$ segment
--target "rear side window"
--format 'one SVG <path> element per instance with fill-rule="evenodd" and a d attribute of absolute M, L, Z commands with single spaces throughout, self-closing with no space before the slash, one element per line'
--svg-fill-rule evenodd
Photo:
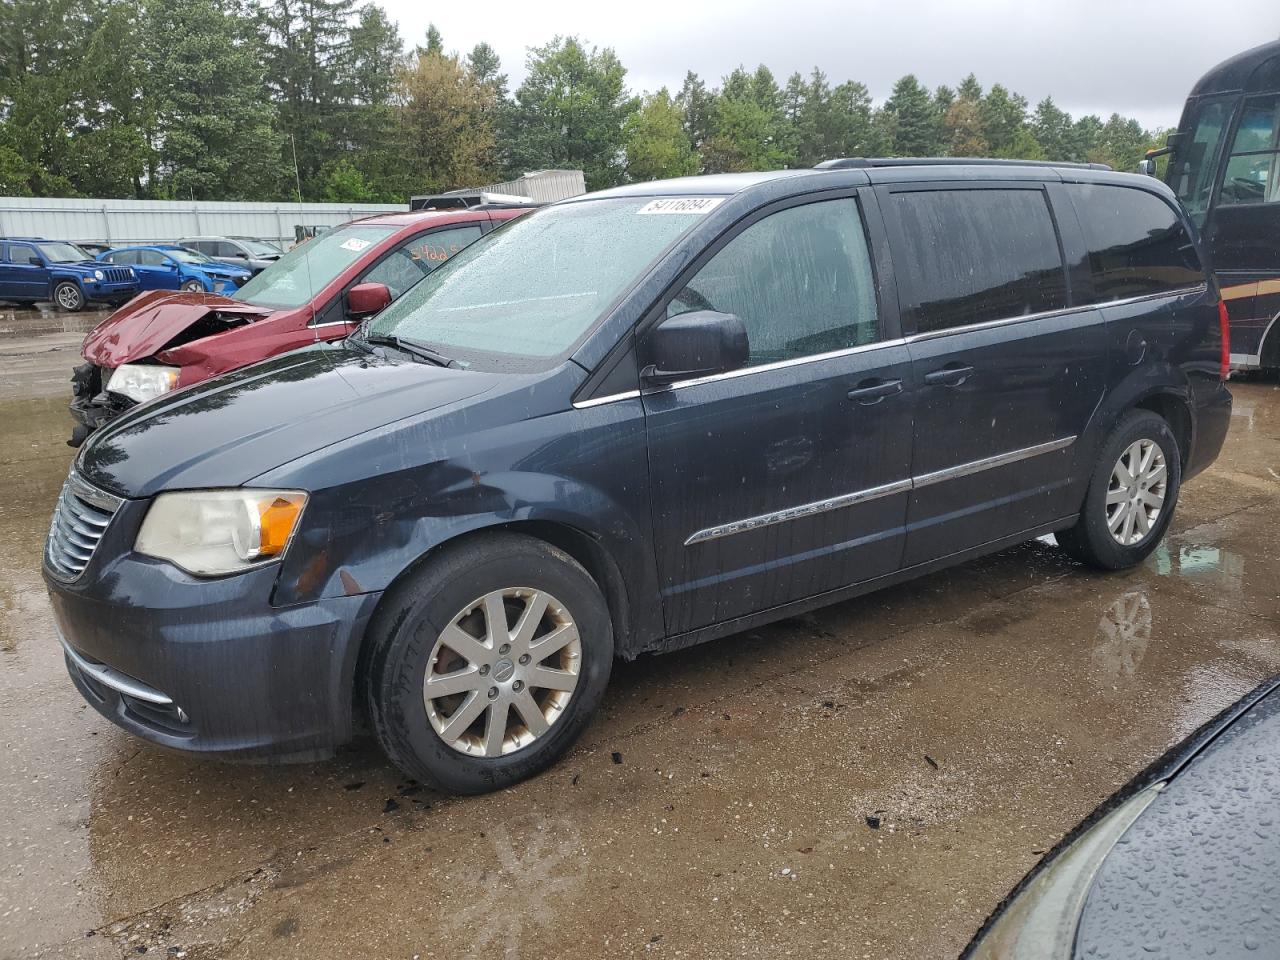
<path fill-rule="evenodd" d="M 908 286 L 903 307 L 904 318 L 919 332 L 931 332 L 1066 308 L 1066 277 L 1056 232 L 1043 190 L 1035 189 L 969 189 L 896 193 L 893 199 L 905 243 L 904 256 L 894 259 Z"/>
<path fill-rule="evenodd" d="M 750 352 L 747 365 L 752 366 L 841 350 L 874 342 L 878 337 L 876 298 L 868 248 L 856 200 L 839 199 L 796 206 L 773 214 L 746 228 L 705 264 L 668 305 L 667 316 L 706 309 L 738 315 L 746 327 Z"/>
<path fill-rule="evenodd" d="M 1084 290 L 1076 298 L 1077 304 L 1103 303 L 1119 299 L 1160 294 L 1195 286 L 1205 281 L 1198 255 L 1184 224 L 1172 207 L 1158 196 L 1140 189 L 1094 184 L 1067 184 L 1067 188 L 1079 213 L 1086 240 L 1093 291 L 1091 296 Z"/>

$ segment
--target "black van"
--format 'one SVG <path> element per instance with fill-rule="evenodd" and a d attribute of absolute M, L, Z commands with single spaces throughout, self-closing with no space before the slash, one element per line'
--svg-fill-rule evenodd
<path fill-rule="evenodd" d="M 1051 532 L 1073 558 L 1111 570 L 1136 565 L 1153 550 L 1168 526 L 1181 484 L 1216 458 L 1228 427 L 1227 350 L 1219 292 L 1202 267 L 1194 231 L 1166 186 L 1150 178 L 1079 167 L 990 162 L 841 160 L 813 170 L 713 176 L 627 186 L 555 204 L 512 222 L 456 256 L 346 341 L 296 351 L 137 407 L 92 436 L 79 454 L 54 515 L 44 568 L 71 675 L 86 700 L 122 727 L 163 746 L 227 755 L 325 756 L 366 716 L 388 755 L 410 776 L 459 792 L 488 791 L 537 772 L 568 747 L 602 699 L 613 659 L 686 646 L 856 595 Z"/>

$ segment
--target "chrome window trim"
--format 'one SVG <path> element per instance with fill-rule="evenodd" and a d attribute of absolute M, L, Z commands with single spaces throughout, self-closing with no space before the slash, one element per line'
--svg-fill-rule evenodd
<path fill-rule="evenodd" d="M 963 477 L 1067 448 L 1076 441 L 1077 436 L 1070 436 L 917 476 L 866 489 L 702 529 L 689 536 L 684 543 L 686 547 L 727 536 L 830 511 Z"/>
<path fill-rule="evenodd" d="M 669 389 L 677 389 L 800 365 L 898 346 L 903 346 L 907 341 L 901 337 L 889 340 L 883 340 L 820 354 L 816 354 L 752 366 L 746 366 L 721 373 L 674 382 Z"/>
<path fill-rule="evenodd" d="M 982 330 L 1061 316 L 1066 316 L 1087 311 L 1139 303 L 1145 301 L 1205 292 L 1207 288 L 1207 283 L 1202 283 L 1195 286 L 1096 303 L 1067 307 L 1053 310 L 986 321 L 966 325 L 916 333 L 905 338 L 907 343 L 917 343 L 951 335 Z"/>
<path fill-rule="evenodd" d="M 698 531 L 685 540 L 687 546 L 751 530 L 842 508 L 910 490 L 913 484 L 910 478 L 883 485 L 740 520 Z"/>
<path fill-rule="evenodd" d="M 580 401 L 574 401 L 572 405 L 575 409 L 583 409 L 619 401 L 640 398 L 640 391 L 636 389 L 589 399 Z"/>

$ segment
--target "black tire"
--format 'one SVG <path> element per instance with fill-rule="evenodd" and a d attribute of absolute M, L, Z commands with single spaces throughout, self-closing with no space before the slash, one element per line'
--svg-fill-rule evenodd
<path fill-rule="evenodd" d="M 204 286 L 200 281 L 192 279 L 185 282 L 181 285 L 181 289 L 186 292 L 204 292 Z"/>
<path fill-rule="evenodd" d="M 582 566 L 561 550 L 535 538 L 511 533 L 480 534 L 450 547 L 404 579 L 384 597 L 366 635 L 371 648 L 365 672 L 367 700 L 374 734 L 391 761 L 411 778 L 450 792 L 473 795 L 502 788 L 531 776 L 551 765 L 579 736 L 602 699 L 612 667 L 614 640 L 609 610 L 597 584 Z M 424 680 L 438 637 L 460 612 L 492 591 L 521 587 L 549 592 L 569 614 L 578 631 L 580 651 L 577 684 L 562 711 L 539 737 L 509 753 L 493 757 L 468 755 L 449 745 L 432 725 L 424 695 Z"/>
<path fill-rule="evenodd" d="M 1072 528 L 1055 533 L 1055 539 L 1068 555 L 1081 562 L 1105 570 L 1119 570 L 1136 566 L 1155 550 L 1167 529 L 1177 504 L 1181 481 L 1180 453 L 1176 439 L 1167 422 L 1157 414 L 1144 410 L 1133 410 L 1124 416 L 1104 443 L 1091 476 L 1079 519 Z M 1166 474 L 1163 503 L 1148 532 L 1135 542 L 1127 545 L 1118 541 L 1109 528 L 1107 499 L 1113 472 L 1125 451 L 1138 441 L 1151 441 L 1158 447 L 1165 462 Z"/>
<path fill-rule="evenodd" d="M 54 285 L 52 293 L 52 299 L 55 305 L 60 309 L 67 312 L 77 312 L 83 309 L 86 301 L 83 292 L 77 284 L 71 281 L 62 281 Z"/>

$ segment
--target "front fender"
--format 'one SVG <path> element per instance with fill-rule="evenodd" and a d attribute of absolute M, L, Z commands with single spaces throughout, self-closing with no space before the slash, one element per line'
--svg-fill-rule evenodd
<path fill-rule="evenodd" d="M 467 435 L 431 422 L 356 437 L 255 479 L 253 485 L 308 488 L 312 495 L 280 573 L 273 602 L 282 605 L 329 597 L 382 591 L 443 545 L 477 531 L 532 522 L 561 528 L 576 539 L 588 538 L 615 566 L 619 583 L 601 587 L 621 587 L 629 614 L 629 637 L 618 640 L 653 639 L 662 634 L 661 603 L 650 533 L 649 488 L 643 414 L 638 401 L 569 410 L 483 429 L 485 402 L 456 413 L 473 427 Z M 438 455 L 425 463 L 413 463 L 413 451 L 434 449 Z M 310 480 L 320 474 L 330 479 L 325 486 Z M 437 429 L 454 439 L 444 442 Z"/>

